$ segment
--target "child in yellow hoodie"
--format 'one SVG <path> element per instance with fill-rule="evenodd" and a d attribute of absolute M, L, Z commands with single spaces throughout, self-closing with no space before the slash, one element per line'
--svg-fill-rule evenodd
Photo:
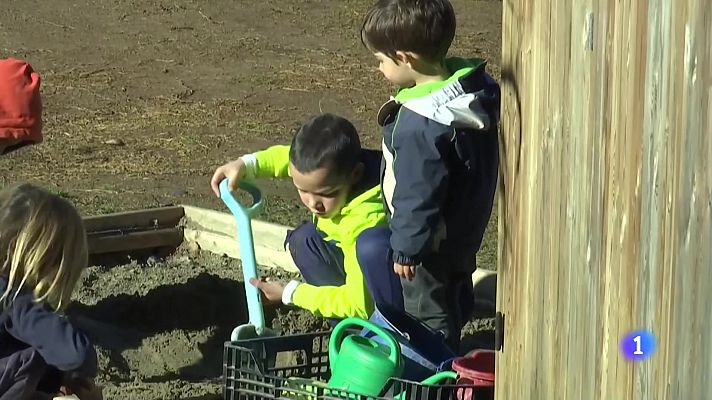
<path fill-rule="evenodd" d="M 295 135 L 290 146 L 278 145 L 250 154 L 217 168 L 211 180 L 213 191 L 219 196 L 218 184 L 227 177 L 232 191 L 240 180 L 260 178 L 291 178 L 302 202 L 313 214 L 313 219 L 286 233 L 285 244 L 306 282 L 291 281 L 286 286 L 274 281 L 256 281 L 250 282 L 260 289 L 268 302 L 279 302 L 300 307 L 325 318 L 370 317 L 375 305 L 385 305 L 403 311 L 403 299 L 400 278 L 394 273 L 390 250 L 390 233 L 388 229 L 380 186 L 381 152 L 362 149 L 356 129 L 348 120 L 332 114 L 320 114 L 310 119 Z"/>

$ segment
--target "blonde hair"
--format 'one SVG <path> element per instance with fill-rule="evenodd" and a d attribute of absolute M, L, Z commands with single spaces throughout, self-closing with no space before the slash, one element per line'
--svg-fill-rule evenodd
<path fill-rule="evenodd" d="M 8 280 L 7 288 L 0 298 L 7 305 L 22 289 L 33 290 L 35 302 L 46 302 L 56 310 L 63 310 L 71 300 L 72 293 L 84 269 L 88 263 L 88 255 L 86 234 L 83 222 L 77 211 L 70 202 L 39 187 L 29 184 L 23 184 L 0 192 L 0 275 L 6 276 Z"/>

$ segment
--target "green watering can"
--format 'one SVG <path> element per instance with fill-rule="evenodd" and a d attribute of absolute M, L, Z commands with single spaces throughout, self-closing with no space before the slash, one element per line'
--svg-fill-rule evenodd
<path fill-rule="evenodd" d="M 391 378 L 400 377 L 403 370 L 403 363 L 401 359 L 401 350 L 399 344 L 390 333 L 369 321 L 358 318 L 347 318 L 340 322 L 334 329 L 330 337 L 329 346 L 329 359 L 331 371 L 331 378 L 328 383 L 329 388 L 346 390 L 365 395 L 378 396 Z M 364 327 L 382 338 L 385 345 L 371 339 L 355 334 L 347 335 L 347 328 L 352 326 Z"/>
<path fill-rule="evenodd" d="M 420 382 L 423 385 L 435 385 L 445 380 L 454 380 L 458 378 L 457 373 L 452 371 L 441 371 Z M 408 400 L 409 398 L 405 392 L 403 392 L 395 396 L 394 395 L 394 400 Z"/>
<path fill-rule="evenodd" d="M 333 394 L 337 395 L 341 394 L 343 398 L 343 393 L 331 393 L 327 388 L 326 384 L 317 380 L 295 377 L 290 377 L 285 384 L 283 390 L 283 396 L 296 400 L 316 400 L 319 395 L 318 388 L 322 388 L 324 395 L 328 395 Z M 452 371 L 442 371 L 420 382 L 421 385 L 435 385 L 445 380 L 457 380 L 458 374 Z M 405 392 L 402 392 L 394 397 L 394 400 L 408 400 L 409 398 Z M 356 398 L 353 396 L 346 396 L 352 398 Z"/>

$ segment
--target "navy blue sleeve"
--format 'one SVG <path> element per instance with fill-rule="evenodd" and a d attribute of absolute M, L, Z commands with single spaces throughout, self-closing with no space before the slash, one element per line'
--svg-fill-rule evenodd
<path fill-rule="evenodd" d="M 390 223 L 392 234 L 390 238 L 394 262 L 404 265 L 418 265 L 431 248 L 434 236 L 441 219 L 441 212 L 448 186 L 448 172 L 441 143 L 446 139 L 447 132 L 442 132 L 438 135 L 431 135 L 431 132 L 404 130 L 400 132 L 394 132 L 392 145 L 394 150 L 393 169 L 395 184 L 392 200 L 393 211 Z"/>
<path fill-rule="evenodd" d="M 10 310 L 10 318 L 8 332 L 17 339 L 36 349 L 42 356 L 47 363 L 63 371 L 74 371 L 85 377 L 95 377 L 97 372 L 97 358 L 95 350 L 88 337 L 77 329 L 64 317 L 52 311 L 47 305 L 33 302 L 31 295 L 25 294 L 17 297 L 12 303 Z"/>

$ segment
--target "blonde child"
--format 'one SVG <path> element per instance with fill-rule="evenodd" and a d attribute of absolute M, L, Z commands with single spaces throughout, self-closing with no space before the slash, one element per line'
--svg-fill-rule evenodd
<path fill-rule="evenodd" d="M 47 398 L 63 394 L 76 394 L 81 400 L 102 398 L 99 390 L 94 386 L 93 379 L 97 371 L 96 353 L 87 336 L 75 328 L 60 312 L 69 304 L 72 293 L 88 261 L 86 235 L 82 220 L 73 206 L 67 201 L 37 186 L 23 184 L 0 192 L 0 399 L 17 400 Z"/>

